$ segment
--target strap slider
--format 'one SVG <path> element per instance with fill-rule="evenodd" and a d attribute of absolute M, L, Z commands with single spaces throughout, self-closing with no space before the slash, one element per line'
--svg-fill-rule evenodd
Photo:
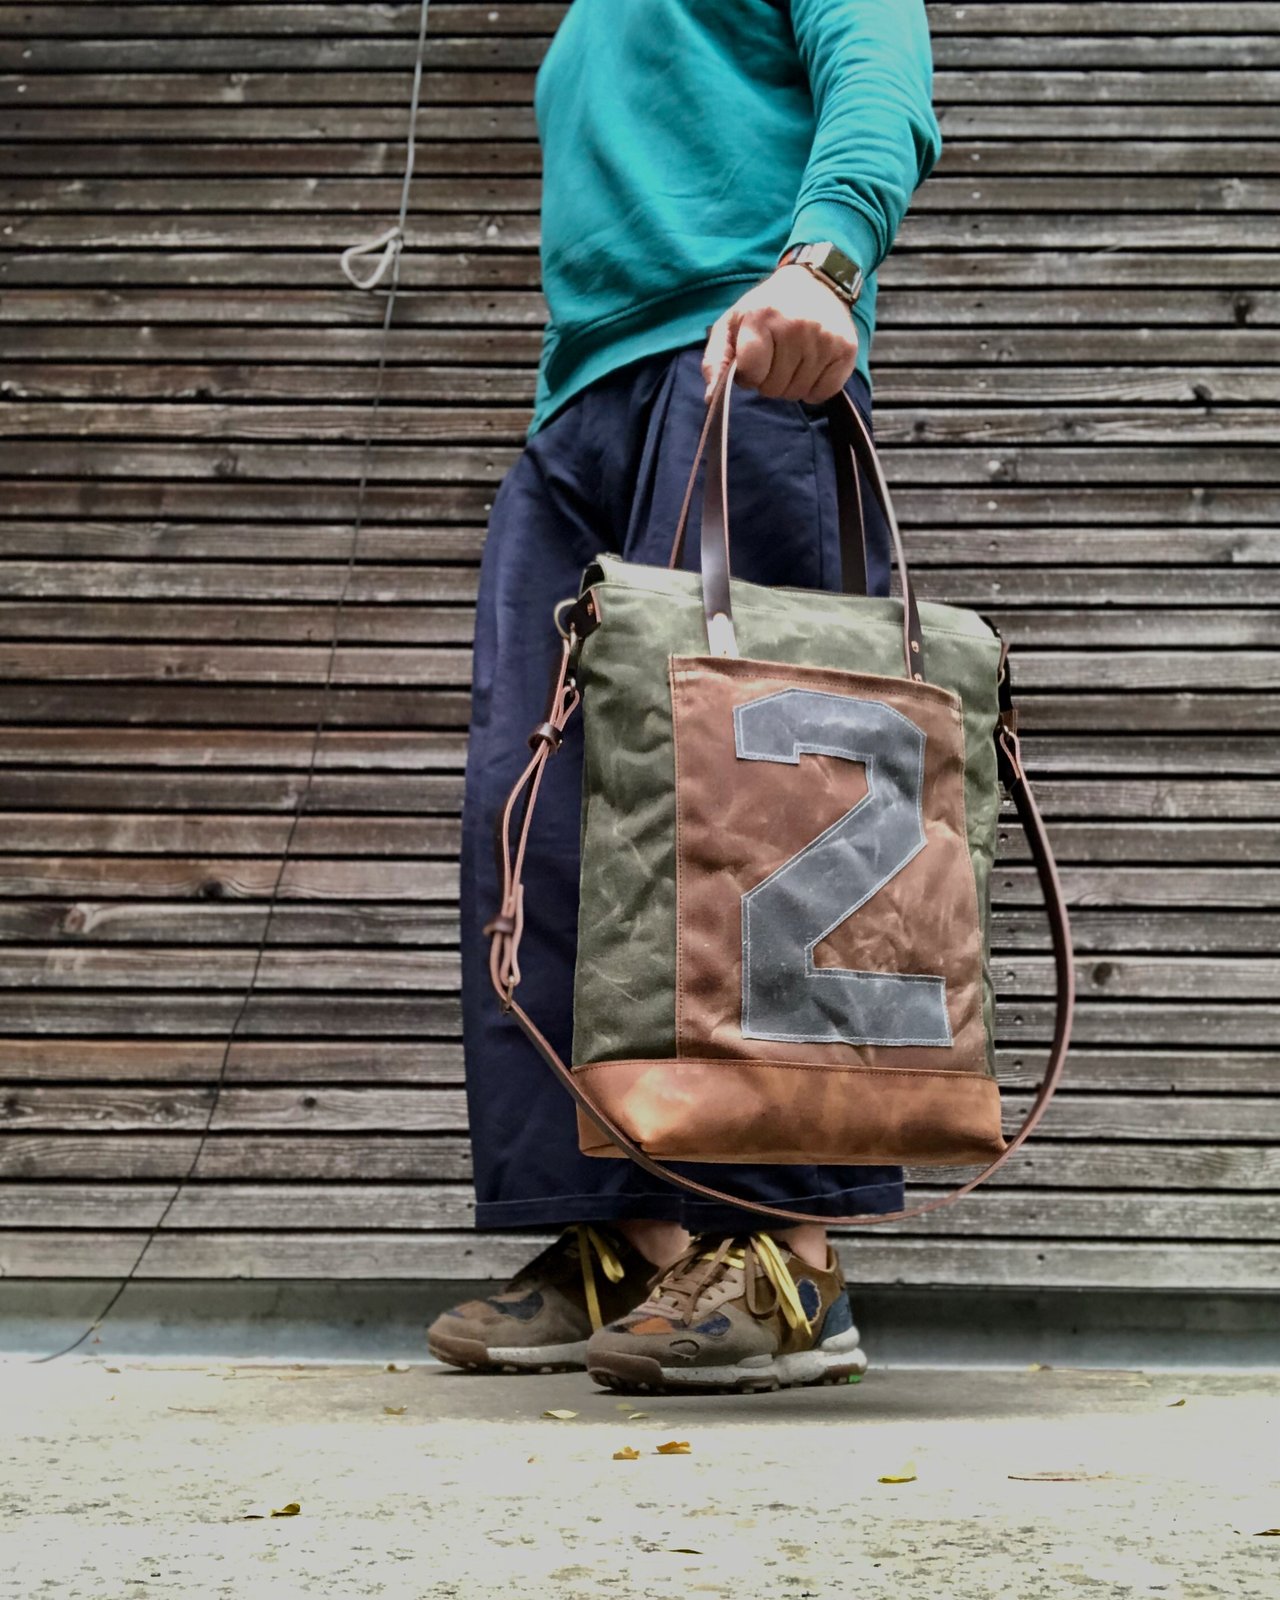
<path fill-rule="evenodd" d="M 996 743 L 999 778 L 1010 795 L 1025 781 L 1021 761 L 1020 742 L 1016 731 L 1002 719 Z"/>
<path fill-rule="evenodd" d="M 538 744 L 546 744 L 552 753 L 559 750 L 562 740 L 562 732 L 552 721 L 544 721 L 535 727 L 528 738 L 529 747 L 537 750 Z"/>

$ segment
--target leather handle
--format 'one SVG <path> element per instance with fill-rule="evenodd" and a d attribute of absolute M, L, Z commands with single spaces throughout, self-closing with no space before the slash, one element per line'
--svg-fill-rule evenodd
<path fill-rule="evenodd" d="M 842 591 L 847 594 L 863 596 L 867 594 L 866 526 L 861 483 L 852 438 L 844 429 L 838 406 L 834 401 L 827 403 L 827 413 L 835 440 L 834 454 L 837 492 L 837 520 L 841 558 Z M 668 565 L 673 570 L 681 566 L 687 526 L 697 476 L 717 414 L 713 390 L 697 444 L 674 535 Z"/>
<path fill-rule="evenodd" d="M 901 531 L 875 444 L 858 408 L 843 389 L 826 406 L 836 449 L 838 504 L 842 559 L 853 561 L 853 581 L 862 587 L 853 590 L 846 577 L 845 592 L 866 593 L 865 528 L 858 465 L 865 471 L 888 526 L 902 594 L 905 676 L 919 682 L 925 678 L 924 640 Z M 718 439 L 718 462 L 709 462 L 704 481 L 700 541 L 702 587 L 709 642 L 713 651 L 736 654 L 730 583 L 730 532 L 728 516 L 728 454 L 731 399 L 737 364 L 735 357 L 724 370 L 710 399 L 678 521 L 669 566 L 677 567 L 682 557 L 685 531 L 696 475 L 713 429 Z"/>
<path fill-rule="evenodd" d="M 514 996 L 519 977 L 516 955 L 523 921 L 520 876 L 536 795 L 545 763 L 559 746 L 560 734 L 580 700 L 572 672 L 573 638 L 566 639 L 552 683 L 550 733 L 537 732 L 538 746 L 497 821 L 499 851 L 504 870 L 503 906 L 484 931 L 492 936 L 489 973 L 504 1010 L 509 1012 L 577 1103 L 617 1147 L 648 1172 L 701 1197 L 785 1222 L 843 1226 L 866 1225 L 906 1220 L 954 1202 L 998 1172 L 1035 1129 L 1060 1081 L 1069 1045 L 1075 994 L 1073 961 L 1068 913 L 1049 840 L 1022 764 L 1004 651 L 1000 663 L 1000 714 L 995 734 L 1000 779 L 1011 796 L 1030 847 L 1050 921 L 1057 982 L 1054 1034 L 1046 1070 L 1024 1120 L 999 1156 L 977 1175 L 946 1194 L 896 1212 L 837 1215 L 804 1212 L 744 1199 L 677 1173 L 644 1151 L 596 1104 Z M 522 794 L 526 795 L 514 863 L 511 849 L 510 824 Z"/>

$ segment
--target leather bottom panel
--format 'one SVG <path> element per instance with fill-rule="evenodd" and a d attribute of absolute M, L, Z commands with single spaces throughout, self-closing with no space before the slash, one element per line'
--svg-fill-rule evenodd
<path fill-rule="evenodd" d="M 718 1058 L 599 1062 L 574 1068 L 584 1090 L 647 1153 L 661 1160 L 835 1165 L 904 1163 L 944 1165 L 991 1162 L 1004 1148 L 997 1081 L 982 1074 L 941 1070 L 893 1069 Z M 584 1154 L 607 1157 L 624 1155 L 578 1107 L 579 1144 Z"/>

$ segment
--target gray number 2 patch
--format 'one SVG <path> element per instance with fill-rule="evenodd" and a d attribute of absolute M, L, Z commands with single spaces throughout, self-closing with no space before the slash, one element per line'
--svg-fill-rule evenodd
<path fill-rule="evenodd" d="M 944 1046 L 953 1042 L 942 976 L 877 972 L 815 966 L 813 949 L 907 865 L 926 843 L 922 807 L 926 733 L 904 715 L 882 702 L 791 687 L 734 708 L 736 754 L 739 758 L 799 765 L 801 754 L 824 754 L 864 763 L 868 793 L 846 814 L 742 896 L 743 985 L 742 1034 L 751 1038 L 796 1042 Z"/>

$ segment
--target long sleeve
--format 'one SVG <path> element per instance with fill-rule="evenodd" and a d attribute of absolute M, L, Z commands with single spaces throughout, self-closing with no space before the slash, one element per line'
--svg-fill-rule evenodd
<path fill-rule="evenodd" d="M 816 117 L 816 132 L 801 184 L 787 244 L 830 238 L 869 275 L 889 253 L 914 191 L 937 163 L 943 140 L 932 106 L 932 50 L 923 0 L 791 0 L 792 28 L 809 79 Z"/>

